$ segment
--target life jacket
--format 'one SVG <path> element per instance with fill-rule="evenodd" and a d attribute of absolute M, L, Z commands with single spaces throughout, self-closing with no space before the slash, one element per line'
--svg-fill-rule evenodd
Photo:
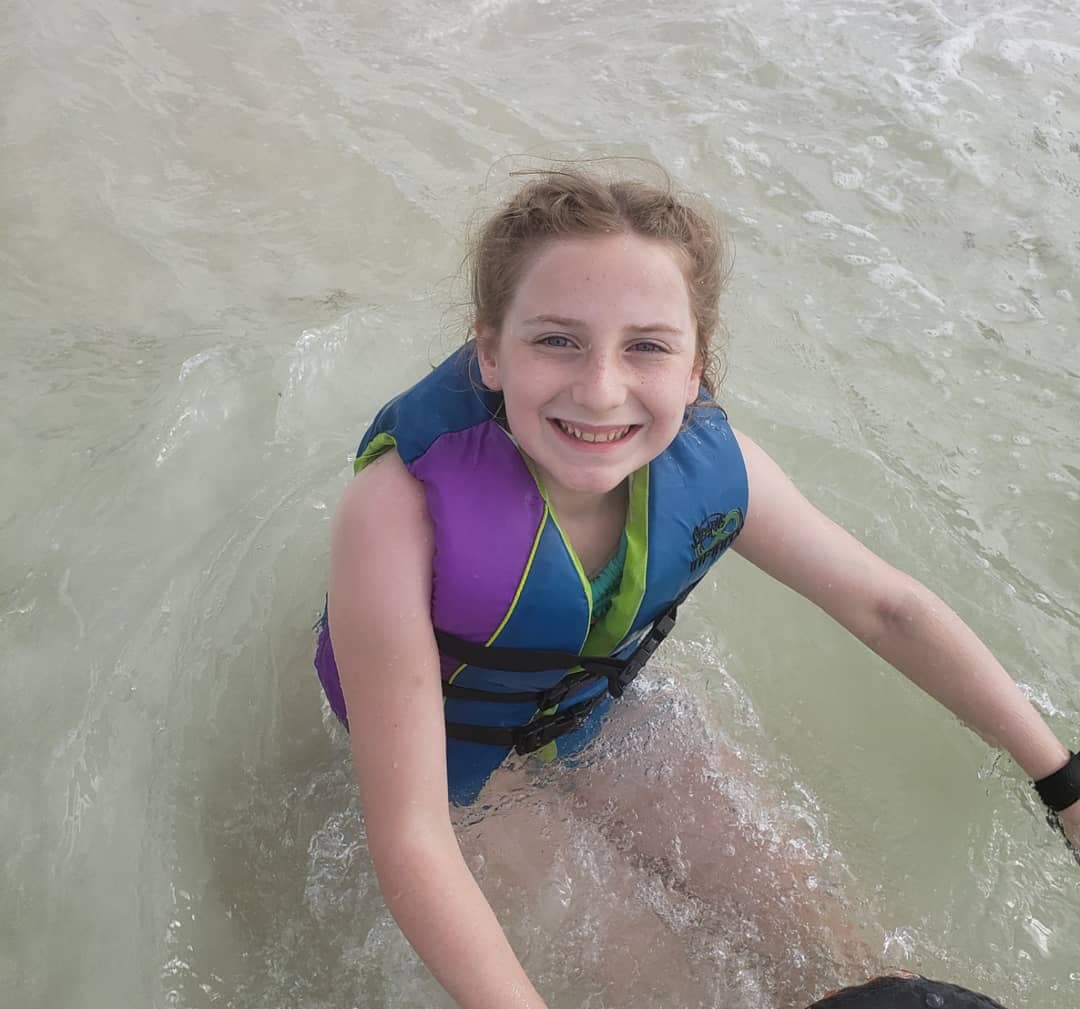
<path fill-rule="evenodd" d="M 712 403 L 690 409 L 680 433 L 662 454 L 629 478 L 626 557 L 620 585 L 606 613 L 593 623 L 590 581 L 560 527 L 533 470 L 506 427 L 501 396 L 483 387 L 473 345 L 468 344 L 379 411 L 359 446 L 354 467 L 357 473 L 385 452 L 395 449 L 411 475 L 422 483 L 434 534 L 431 614 L 441 661 L 452 797 L 474 792 L 512 748 L 524 753 L 546 748 L 546 755 L 575 749 L 589 733 L 581 732 L 607 698 L 619 696 L 673 625 L 676 608 L 743 528 L 749 492 L 741 452 L 723 411 Z M 346 714 L 328 629 L 323 619 L 315 663 L 333 710 L 344 723 Z M 473 783 L 455 790 L 455 770 Z"/>

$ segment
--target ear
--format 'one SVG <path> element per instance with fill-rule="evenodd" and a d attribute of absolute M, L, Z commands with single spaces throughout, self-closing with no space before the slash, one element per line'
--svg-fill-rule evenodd
<path fill-rule="evenodd" d="M 477 357 L 483 383 L 490 391 L 501 391 L 498 364 L 498 333 L 495 327 L 489 324 L 478 324 L 476 328 L 476 341 Z"/>
<path fill-rule="evenodd" d="M 690 406 L 697 400 L 700 392 L 700 386 L 704 368 L 704 363 L 698 357 L 694 366 L 688 378 L 686 392 L 686 405 Z"/>

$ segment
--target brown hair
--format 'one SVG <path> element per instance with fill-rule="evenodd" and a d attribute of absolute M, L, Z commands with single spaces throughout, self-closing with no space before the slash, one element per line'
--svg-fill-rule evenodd
<path fill-rule="evenodd" d="M 577 167 L 565 169 L 516 173 L 531 176 L 520 189 L 479 227 L 469 243 L 466 264 L 471 291 L 474 333 L 481 325 L 499 329 L 524 271 L 543 245 L 557 239 L 630 233 L 669 245 L 679 259 L 687 285 L 691 311 L 696 324 L 698 358 L 702 366 L 702 383 L 711 395 L 715 393 L 721 365 L 713 344 L 720 327 L 718 300 L 730 272 L 730 253 L 714 211 L 702 201 L 675 192 L 669 178 L 665 187 L 637 180 L 609 181 Z"/>

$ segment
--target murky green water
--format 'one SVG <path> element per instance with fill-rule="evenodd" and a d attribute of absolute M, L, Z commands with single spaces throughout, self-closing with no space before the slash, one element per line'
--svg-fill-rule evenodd
<path fill-rule="evenodd" d="M 154 4 L 15 0 L 0 12 L 0 453 L 6 468 L 0 505 L 0 977 L 7 1006 L 30 1007 L 433 1005 L 438 997 L 382 909 L 360 834 L 345 746 L 321 711 L 308 633 L 323 592 L 329 516 L 348 473 L 348 457 L 376 406 L 457 340 L 454 277 L 467 217 L 505 175 L 507 154 L 654 156 L 725 210 L 739 255 L 725 313 L 733 336 L 724 400 L 734 421 L 770 450 L 811 498 L 878 551 L 936 589 L 988 642 L 1068 741 L 1080 738 L 1080 324 L 1080 23 L 1068 0 L 749 3 L 479 0 L 471 4 L 306 2 Z M 985 987 L 1013 1009 L 1072 1009 L 1080 1000 L 1080 874 L 1042 824 L 1021 775 L 798 599 L 733 558 L 696 598 L 660 668 L 689 681 L 729 743 L 764 770 L 852 876 L 857 914 L 874 914 L 891 962 Z M 538 909 L 513 928 L 553 1008 L 580 1006 L 580 987 Z M 566 915 L 586 921 L 603 875 L 566 900 Z"/>

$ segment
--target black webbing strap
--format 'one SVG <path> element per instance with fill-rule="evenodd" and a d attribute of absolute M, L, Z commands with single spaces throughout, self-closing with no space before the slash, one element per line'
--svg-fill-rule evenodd
<path fill-rule="evenodd" d="M 542 715 L 526 725 L 511 727 L 505 727 L 450 723 L 446 724 L 446 736 L 459 740 L 512 747 L 522 756 L 539 749 L 555 739 L 580 727 L 606 695 L 602 693 L 594 697 L 549 715 Z"/>
<path fill-rule="evenodd" d="M 557 669 L 574 670 L 555 684 L 543 690 L 504 692 L 457 686 L 452 683 L 443 683 L 443 694 L 449 698 L 500 703 L 518 703 L 534 701 L 541 711 L 559 704 L 572 692 L 606 677 L 608 684 L 607 693 L 616 698 L 621 696 L 674 626 L 678 608 L 692 589 L 693 584 L 657 619 L 627 659 L 599 656 L 584 656 L 571 652 L 493 647 L 471 642 L 437 629 L 435 633 L 440 653 L 458 661 L 481 668 L 512 672 L 541 672 Z M 532 752 L 554 739 L 579 727 L 605 695 L 601 694 L 549 715 L 541 715 L 522 727 L 505 727 L 447 722 L 447 736 L 454 739 L 512 747 L 522 754 Z"/>
<path fill-rule="evenodd" d="M 464 663 L 480 668 L 512 672 L 543 672 L 555 669 L 572 669 L 577 667 L 606 676 L 609 671 L 621 669 L 626 660 L 602 656 L 583 656 L 577 653 L 552 650 L 506 648 L 471 642 L 436 628 L 435 635 L 440 653 Z"/>
<path fill-rule="evenodd" d="M 551 687 L 541 690 L 533 689 L 525 691 L 507 692 L 487 690 L 460 686 L 450 683 L 443 683 L 443 693 L 445 697 L 464 700 L 475 700 L 502 703 L 518 703 L 534 701 L 539 709 L 545 709 L 561 703 L 573 692 L 605 677 L 583 670 L 569 673 Z"/>

